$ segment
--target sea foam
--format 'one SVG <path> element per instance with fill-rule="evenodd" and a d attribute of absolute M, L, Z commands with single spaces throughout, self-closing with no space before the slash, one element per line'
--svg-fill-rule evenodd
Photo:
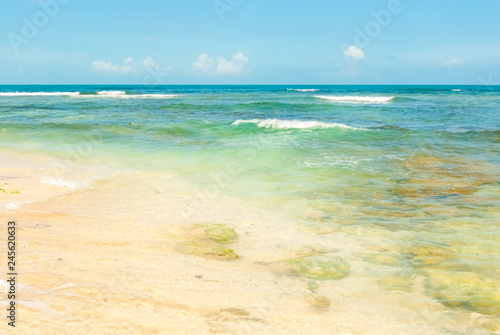
<path fill-rule="evenodd" d="M 86 98 L 98 97 L 105 98 L 173 98 L 179 96 L 174 94 L 128 94 L 124 91 L 100 91 L 98 92 L 83 93 L 77 92 L 0 92 L 0 96 L 40 96 L 66 96 Z"/>
<path fill-rule="evenodd" d="M 320 90 L 318 89 L 299 89 L 287 88 L 288 91 L 306 92 L 315 92 Z"/>
<path fill-rule="evenodd" d="M 171 94 L 144 94 L 140 95 L 133 95 L 133 97 L 142 98 L 146 97 L 149 98 L 174 98 L 178 96 L 179 95 Z"/>
<path fill-rule="evenodd" d="M 0 92 L 0 96 L 77 96 L 81 93 L 77 92 Z"/>
<path fill-rule="evenodd" d="M 124 91 L 101 91 L 96 93 L 99 95 L 102 96 L 117 96 L 126 95 L 126 92 Z"/>
<path fill-rule="evenodd" d="M 74 190 L 78 188 L 80 186 L 77 182 L 64 180 L 60 178 L 56 177 L 47 177 L 40 182 L 51 185 L 70 189 L 70 190 Z"/>
<path fill-rule="evenodd" d="M 394 96 L 388 97 L 361 96 L 326 96 L 322 95 L 320 96 L 313 96 L 316 98 L 327 100 L 334 102 L 347 103 L 384 103 L 392 101 L 395 97 Z"/>
<path fill-rule="evenodd" d="M 237 120 L 231 124 L 235 126 L 246 123 L 250 123 L 255 124 L 259 127 L 271 128 L 278 129 L 300 129 L 323 128 L 338 128 L 349 129 L 366 130 L 349 126 L 344 124 L 336 123 L 326 123 L 318 121 L 308 121 L 290 120 L 268 119 L 263 120 L 257 119 L 253 119 L 251 120 Z"/>
<path fill-rule="evenodd" d="M 19 209 L 22 205 L 31 203 L 33 201 L 19 201 L 15 202 L 9 203 L 5 205 L 0 205 L 0 210 L 3 206 L 7 212 L 12 211 L 10 210 L 15 210 Z"/>
<path fill-rule="evenodd" d="M 96 93 L 98 94 L 96 95 L 89 94 L 83 95 L 80 96 L 83 97 L 88 97 L 93 98 L 91 97 L 112 98 L 173 98 L 178 96 L 179 95 L 169 94 L 128 94 L 124 91 L 101 91 Z"/>

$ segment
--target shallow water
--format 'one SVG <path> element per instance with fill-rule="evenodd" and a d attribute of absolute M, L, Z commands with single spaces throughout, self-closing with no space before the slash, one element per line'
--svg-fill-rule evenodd
<path fill-rule="evenodd" d="M 113 180 L 114 176 L 132 171 L 148 176 L 129 203 L 143 201 L 140 207 L 154 222 L 169 201 L 155 195 L 167 193 L 172 185 L 158 176 L 167 175 L 196 185 L 189 206 L 179 207 L 179 221 L 196 221 L 213 200 L 221 196 L 246 202 L 249 208 L 259 208 L 284 215 L 299 232 L 293 232 L 294 251 L 288 246 L 277 252 L 265 248 L 284 242 L 279 237 L 288 223 L 268 227 L 267 235 L 261 237 L 257 263 L 272 260 L 264 269 L 303 278 L 313 293 L 316 281 L 325 287 L 361 283 L 348 288 L 356 297 L 409 308 L 419 314 L 422 321 L 445 333 L 478 333 L 500 330 L 500 249 L 498 241 L 500 209 L 500 88 L 478 86 L 328 86 L 306 87 L 278 86 L 96 86 L 1 86 L 0 95 L 0 147 L 6 150 L 62 158 L 67 171 L 85 164 L 104 166 L 99 175 L 75 180 L 73 173 L 46 175 L 46 183 L 85 193 L 90 187 L 101 188 L 98 180 Z M 202 237 L 203 243 L 178 246 L 176 251 L 194 255 L 207 253 L 213 258 L 238 253 L 239 242 L 221 243 Z M 328 297 L 315 299 L 317 306 L 328 306 Z"/>

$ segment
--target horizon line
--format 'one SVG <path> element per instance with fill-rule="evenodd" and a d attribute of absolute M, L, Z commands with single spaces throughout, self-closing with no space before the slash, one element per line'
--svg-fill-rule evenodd
<path fill-rule="evenodd" d="M 159 84 L 155 85 L 133 84 L 63 84 L 1 84 L 0 82 L 0 86 L 140 86 L 144 87 L 167 86 L 500 86 L 500 84 L 431 84 Z"/>

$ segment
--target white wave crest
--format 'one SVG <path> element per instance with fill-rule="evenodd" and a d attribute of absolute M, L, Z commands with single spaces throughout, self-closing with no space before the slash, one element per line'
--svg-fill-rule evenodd
<path fill-rule="evenodd" d="M 364 130 L 366 129 L 352 127 L 344 124 L 336 123 L 327 123 L 316 121 L 308 121 L 290 120 L 268 119 L 264 120 L 256 119 L 251 120 L 237 120 L 231 124 L 236 126 L 240 124 L 249 123 L 255 124 L 259 127 L 271 128 L 278 129 L 300 129 L 323 128 L 334 128 L 351 129 Z"/>
<path fill-rule="evenodd" d="M 139 98 L 137 99 L 146 98 L 154 98 L 161 99 L 174 98 L 178 96 L 174 94 L 126 94 L 126 92 L 120 91 L 102 91 L 97 93 L 97 95 L 92 94 L 80 95 L 77 97 L 82 98 L 115 98 L 128 99 Z"/>
<path fill-rule="evenodd" d="M 287 88 L 288 91 L 292 91 L 305 92 L 315 92 L 320 90 L 318 89 L 299 89 Z"/>
<path fill-rule="evenodd" d="M 389 102 L 395 98 L 394 96 L 388 97 L 361 96 L 313 96 L 316 98 L 327 100 L 334 102 L 347 103 L 385 103 Z"/>
<path fill-rule="evenodd" d="M 0 92 L 0 96 L 77 96 L 81 93 L 77 92 Z"/>
<path fill-rule="evenodd" d="M 139 98 L 174 98 L 178 96 L 179 95 L 171 94 L 144 94 L 140 95 L 132 95 L 132 97 Z"/>
<path fill-rule="evenodd" d="M 126 95 L 126 92 L 124 91 L 101 91 L 96 93 L 99 95 L 104 96 L 115 96 Z"/>

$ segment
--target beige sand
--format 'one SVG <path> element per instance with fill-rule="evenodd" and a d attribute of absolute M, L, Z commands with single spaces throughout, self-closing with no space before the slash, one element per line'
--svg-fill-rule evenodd
<path fill-rule="evenodd" d="M 318 281 L 315 290 L 308 289 L 308 279 L 292 275 L 281 264 L 289 255 L 307 252 L 308 248 L 342 250 L 342 236 L 322 242 L 312 233 L 309 241 L 303 228 L 288 217 L 252 207 L 246 203 L 219 195 L 199 201 L 193 201 L 198 191 L 196 187 L 167 176 L 122 171 L 98 180 L 91 178 L 92 167 L 76 169 L 39 158 L 1 154 L 0 183 L 7 183 L 9 192 L 0 194 L 1 228 L 9 220 L 16 220 L 18 227 L 18 318 L 15 334 L 344 334 L 437 334 L 427 316 L 419 312 L 426 302 L 396 294 L 384 295 L 366 281 L 353 275 L 341 280 Z M 234 228 L 239 239 L 225 246 L 239 255 L 238 259 L 228 259 L 215 255 L 201 256 L 179 252 L 187 244 L 200 239 L 200 224 L 221 223 Z M 63 176 L 71 176 L 73 180 L 92 180 L 92 185 L 83 189 L 50 178 L 56 170 Z M 5 320 L 0 323 L 0 334 L 10 334 Z M 1 258 L 5 253 L 5 237 L 0 242 Z M 3 312 L 8 302 L 3 294 L 0 306 Z M 349 260 L 354 274 L 357 266 L 355 260 Z"/>

